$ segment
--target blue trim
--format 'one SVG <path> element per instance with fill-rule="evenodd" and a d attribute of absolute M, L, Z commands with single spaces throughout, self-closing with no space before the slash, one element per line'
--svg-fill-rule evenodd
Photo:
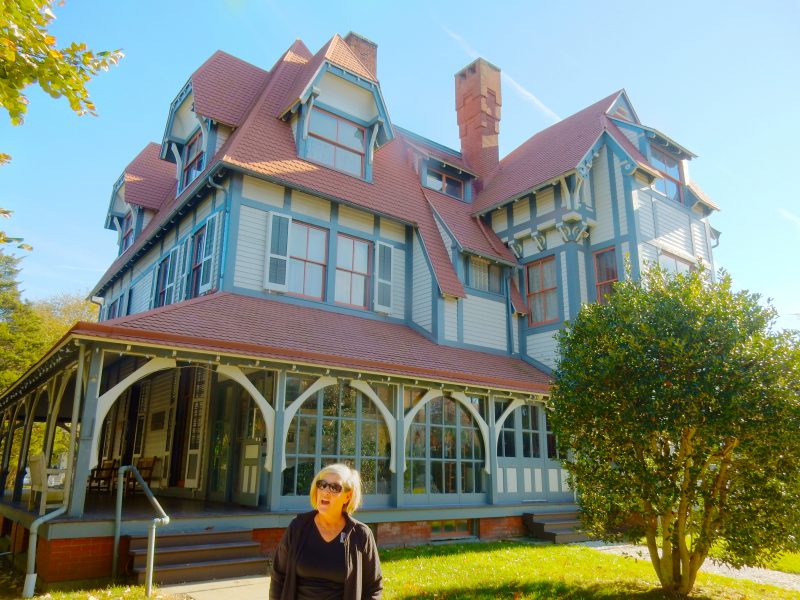
<path fill-rule="evenodd" d="M 342 119 L 356 124 L 365 129 L 369 129 L 371 127 L 372 123 L 345 112 L 326 103 L 315 100 L 313 107 L 323 110 L 336 116 Z"/>
<path fill-rule="evenodd" d="M 502 293 L 496 293 L 471 287 L 471 286 L 465 284 L 465 291 L 468 292 L 468 295 L 479 297 L 490 300 L 498 302 L 504 302 L 508 296 Z"/>
<path fill-rule="evenodd" d="M 619 240 L 621 236 L 621 232 L 619 220 L 619 204 L 617 187 L 616 182 L 616 175 L 614 165 L 614 159 L 615 153 L 610 150 L 607 154 L 607 165 L 609 180 L 609 187 L 612 212 L 612 221 L 615 240 Z"/>
<path fill-rule="evenodd" d="M 525 354 L 521 352 L 520 359 L 539 370 L 548 375 L 552 375 L 554 372 L 553 368 L 550 367 L 533 358 L 528 355 L 526 350 Z M 560 329 L 561 327 L 557 328 Z"/>
<path fill-rule="evenodd" d="M 561 315 L 561 321 L 570 319 L 579 312 L 581 304 L 580 293 L 578 261 L 578 242 L 568 242 L 562 258 L 565 262 L 568 278 L 566 284 L 568 303 L 568 312 Z M 561 272 L 557 275 L 561 278 Z M 572 278 L 568 275 L 572 273 Z"/>
<path fill-rule="evenodd" d="M 463 343 L 464 337 L 464 303 L 463 299 L 458 298 L 457 301 L 457 341 Z"/>
<path fill-rule="evenodd" d="M 395 391 L 394 406 L 393 414 L 395 417 L 395 469 L 392 475 L 392 480 L 391 505 L 397 507 L 403 506 L 404 468 L 406 442 L 404 432 L 404 406 L 405 384 L 401 383 L 395 386 L 392 386 Z"/>
<path fill-rule="evenodd" d="M 639 254 L 638 241 L 640 234 L 638 224 L 633 206 L 632 187 L 631 181 L 633 175 L 623 176 L 623 187 L 628 225 L 629 236 L 631 240 L 629 244 L 629 248 L 631 268 L 631 276 L 637 280 L 641 278 L 640 259 Z M 690 236 L 691 234 L 691 225 L 690 227 Z"/>
<path fill-rule="evenodd" d="M 324 295 L 324 302 L 331 305 L 335 304 L 335 284 L 338 247 L 338 235 L 339 231 L 338 222 L 338 204 L 332 203 L 330 210 L 330 219 L 328 237 L 328 248 L 327 252 L 328 264 L 326 270 L 326 277 Z M 369 294 L 371 300 L 372 294 Z"/>
<path fill-rule="evenodd" d="M 222 253 L 220 264 L 224 271 L 222 280 L 220 284 L 220 289 L 227 290 L 233 286 L 236 263 L 236 253 L 234 249 L 238 248 L 243 184 L 243 177 L 239 175 L 230 177 L 227 201 L 228 205 L 227 210 L 229 215 L 226 225 L 226 234 L 223 240 Z"/>
<path fill-rule="evenodd" d="M 410 226 L 406 226 L 406 239 L 405 266 L 404 289 L 404 321 L 409 324 L 412 324 L 413 302 L 413 292 L 412 288 L 413 270 L 413 243 L 414 229 Z"/>
<path fill-rule="evenodd" d="M 433 338 L 439 343 L 444 339 L 444 299 L 441 295 L 437 294 L 433 285 L 432 288 L 432 308 L 433 312 L 431 321 Z"/>

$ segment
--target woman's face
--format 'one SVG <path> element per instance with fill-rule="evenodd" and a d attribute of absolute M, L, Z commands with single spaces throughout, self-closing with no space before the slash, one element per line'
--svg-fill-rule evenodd
<path fill-rule="evenodd" d="M 340 515 L 352 496 L 352 492 L 344 489 L 344 483 L 339 475 L 334 473 L 326 473 L 320 477 L 319 481 L 324 481 L 328 484 L 337 484 L 342 487 L 342 491 L 338 493 L 333 492 L 329 486 L 324 489 L 317 487 L 316 496 L 317 510 L 324 515 L 329 516 Z"/>

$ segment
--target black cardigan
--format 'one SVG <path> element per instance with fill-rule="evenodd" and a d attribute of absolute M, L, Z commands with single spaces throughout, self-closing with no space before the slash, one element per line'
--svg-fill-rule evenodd
<path fill-rule="evenodd" d="M 371 531 L 367 526 L 345 514 L 346 523 L 343 531 L 345 538 L 346 573 L 344 587 L 343 600 L 380 600 L 382 591 L 382 576 L 376 544 Z M 269 596 L 270 600 L 294 600 L 296 593 L 296 567 L 298 559 L 306 540 L 312 532 L 311 527 L 316 527 L 314 520 L 317 510 L 297 515 L 285 531 L 273 560 Z"/>

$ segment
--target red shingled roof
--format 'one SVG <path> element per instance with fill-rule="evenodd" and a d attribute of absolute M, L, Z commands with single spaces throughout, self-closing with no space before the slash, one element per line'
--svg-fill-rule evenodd
<path fill-rule="evenodd" d="M 170 194 L 174 197 L 176 185 L 175 165 L 160 159 L 160 146 L 155 143 L 149 143 L 126 168 L 124 172 L 125 187 L 124 191 L 125 201 L 130 204 L 156 210 L 160 208 L 166 196 Z"/>
<path fill-rule="evenodd" d="M 240 125 L 253 102 L 265 84 L 268 77 L 268 72 L 233 56 L 218 50 L 199 68 L 195 71 L 191 78 L 194 109 L 197 114 L 212 118 L 216 121 L 236 127 Z"/>
<path fill-rule="evenodd" d="M 423 194 L 461 246 L 466 250 L 484 256 L 497 259 L 512 264 L 516 264 L 516 259 L 510 251 L 499 239 L 492 230 L 483 227 L 478 218 L 471 215 L 472 205 L 454 199 L 433 190 L 423 189 Z"/>
<path fill-rule="evenodd" d="M 305 67 L 302 57 L 287 54 L 274 67 L 268 83 L 243 125 L 231 138 L 229 147 L 222 159 L 225 163 L 288 185 L 417 225 L 432 262 L 436 279 L 443 294 L 459 297 L 464 297 L 464 290 L 451 264 L 420 186 L 419 180 L 408 160 L 406 148 L 398 139 L 388 143 L 375 152 L 373 164 L 373 180 L 369 182 L 299 158 L 290 125 L 279 119 L 283 99 Z"/>
<path fill-rule="evenodd" d="M 478 195 L 474 203 L 474 211 L 484 212 L 504 201 L 517 196 L 531 189 L 575 168 L 604 130 L 608 120 L 604 114 L 622 92 L 622 89 L 571 116 L 537 133 L 501 160 L 498 166 L 489 176 L 483 190 Z"/>
<path fill-rule="evenodd" d="M 474 386 L 497 388 L 535 393 L 547 393 L 550 377 L 524 361 L 508 356 L 438 345 L 404 325 L 343 314 L 332 315 L 328 310 L 301 306 L 285 302 L 226 293 L 210 295 L 140 314 L 100 323 L 77 323 L 70 332 L 74 335 L 96 337 L 279 360 L 332 367 L 354 369 L 383 374 L 434 379 Z"/>

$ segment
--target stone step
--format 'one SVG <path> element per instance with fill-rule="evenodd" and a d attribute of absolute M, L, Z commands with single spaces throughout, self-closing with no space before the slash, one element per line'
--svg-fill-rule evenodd
<path fill-rule="evenodd" d="M 228 530 L 224 531 L 207 531 L 170 533 L 158 531 L 156 537 L 156 545 L 158 549 L 167 547 L 217 543 L 238 542 L 247 542 L 252 541 L 252 532 L 248 530 Z M 147 548 L 148 536 L 130 536 L 130 551 Z"/>
<path fill-rule="evenodd" d="M 203 562 L 212 560 L 261 557 L 260 544 L 254 541 L 240 542 L 228 542 L 164 547 L 160 546 L 157 538 L 154 563 L 162 566 L 192 562 Z M 133 558 L 133 566 L 134 570 L 146 568 L 147 548 L 133 549 L 130 553 Z"/>
<path fill-rule="evenodd" d="M 207 581 L 258 575 L 267 575 L 269 571 L 270 560 L 264 557 L 256 558 L 242 558 L 236 559 L 194 562 L 161 566 L 154 566 L 153 581 L 158 584 L 172 584 L 196 581 Z M 146 577 L 146 569 L 135 570 L 138 584 L 144 584 Z"/>
<path fill-rule="evenodd" d="M 574 505 L 565 507 L 561 511 L 538 511 L 534 513 L 523 513 L 523 521 L 531 537 L 556 543 L 568 543 L 589 540 L 588 536 L 580 530 L 579 510 Z"/>

